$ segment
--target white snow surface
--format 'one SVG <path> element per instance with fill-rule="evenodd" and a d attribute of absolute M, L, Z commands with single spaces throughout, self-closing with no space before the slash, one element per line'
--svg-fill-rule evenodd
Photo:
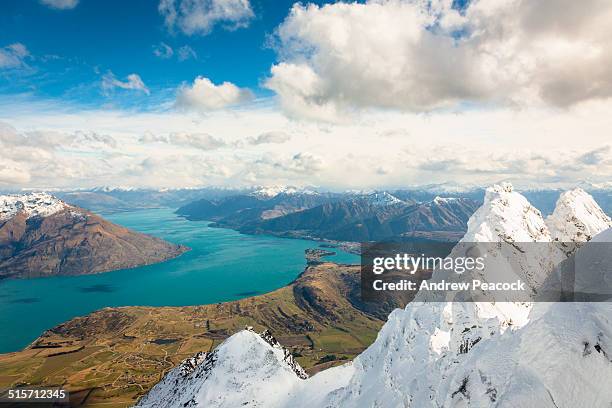
<path fill-rule="evenodd" d="M 468 242 L 494 242 L 503 241 L 526 242 L 546 242 L 551 241 L 550 234 L 539 210 L 532 206 L 524 196 L 514 191 L 512 185 L 508 183 L 503 183 L 487 189 L 485 193 L 484 203 L 472 216 L 468 222 L 468 231 L 461 241 Z"/>
<path fill-rule="evenodd" d="M 554 240 L 563 242 L 584 241 L 590 240 L 594 236 L 612 226 L 612 220 L 598 205 L 590 195 L 580 188 L 562 193 L 552 214 L 546 218 L 546 223 L 551 235 Z"/>
<path fill-rule="evenodd" d="M 11 218 L 21 211 L 25 213 L 27 218 L 38 217 L 47 217 L 71 207 L 61 200 L 51 195 L 44 193 L 37 192 L 35 193 L 8 195 L 0 195 L 0 222 Z"/>
<path fill-rule="evenodd" d="M 283 368 L 278 358 L 262 359 L 259 346 L 244 352 L 254 340 L 252 334 L 238 333 L 218 347 L 218 359 L 209 375 L 184 379 L 168 376 L 142 400 L 163 405 L 142 405 L 154 407 L 178 407 L 188 399 L 200 407 L 234 407 L 249 401 L 245 406 L 270 407 L 357 407 L 361 408 L 430 407 L 612 407 L 612 389 L 609 385 L 612 374 L 612 303 L 452 302 L 425 302 L 427 295 L 420 293 L 406 308 L 393 310 L 373 344 L 351 363 L 323 371 L 306 380 Z M 560 199 L 554 214 L 572 214 L 572 218 L 556 217 L 553 237 L 538 210 L 507 183 L 487 189 L 484 203 L 469 220 L 467 232 L 462 242 L 507 242 L 517 249 L 505 263 L 499 260 L 511 254 L 489 257 L 482 278 L 486 281 L 503 274 L 521 274 L 534 289 L 565 257 L 581 255 L 580 246 L 575 253 L 550 250 L 536 253 L 525 251 L 529 243 L 540 242 L 545 243 L 561 236 L 582 242 L 591 237 L 575 234 L 578 224 L 604 230 L 603 224 L 595 220 L 600 209 L 586 193 L 566 194 Z M 595 241 L 612 242 L 612 229 L 595 236 Z M 612 253 L 604 253 L 603 263 L 612 264 Z M 444 272 L 435 271 L 432 280 L 444 278 Z M 462 246 L 458 245 L 453 251 L 461 255 Z"/>

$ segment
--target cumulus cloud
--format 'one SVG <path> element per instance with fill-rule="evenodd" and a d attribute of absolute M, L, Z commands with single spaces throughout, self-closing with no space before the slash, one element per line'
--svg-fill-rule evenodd
<path fill-rule="evenodd" d="M 71 9 L 75 8 L 78 4 L 80 0 L 40 0 L 40 3 L 54 9 L 63 9 L 61 10 Z"/>
<path fill-rule="evenodd" d="M 259 135 L 255 137 L 250 137 L 247 142 L 252 145 L 271 144 L 281 144 L 286 142 L 290 140 L 291 136 L 285 132 L 277 131 L 269 131 L 271 132 L 266 132 Z"/>
<path fill-rule="evenodd" d="M 139 75 L 134 73 L 128 75 L 125 81 L 122 81 L 116 78 L 114 74 L 109 70 L 102 78 L 101 85 L 104 91 L 109 91 L 115 88 L 138 91 L 142 92 L 149 96 L 150 92 L 148 88 L 144 83 Z"/>
<path fill-rule="evenodd" d="M 224 82 L 219 85 L 215 85 L 210 79 L 199 76 L 194 81 L 192 85 L 183 84 L 179 89 L 177 93 L 176 106 L 182 109 L 198 111 L 202 112 L 224 108 L 246 102 L 251 100 L 255 97 L 250 90 L 244 88 L 240 88 L 230 82 Z"/>
<path fill-rule="evenodd" d="M 382 188 L 448 182 L 482 185 L 508 180 L 523 188 L 568 188 L 583 180 L 604 185 L 612 176 L 612 148 L 609 137 L 612 104 L 605 101 L 596 101 L 568 110 L 469 110 L 462 113 L 438 112 L 430 115 L 390 112 L 374 112 L 358 123 L 322 125 L 318 123 L 295 122 L 268 108 L 212 112 L 204 118 L 173 111 L 160 112 L 88 111 L 78 112 L 52 111 L 52 107 L 30 114 L 20 111 L 3 111 L 13 124 L 27 124 L 27 132 L 0 125 L 0 158 L 5 185 L 11 178 L 17 187 L 89 186 L 102 184 L 171 187 L 202 185 L 286 184 L 293 185 L 317 185 L 330 188 Z M 293 138 L 284 142 L 283 131 Z M 382 141 L 380 136 L 386 133 L 390 135 Z"/>
<path fill-rule="evenodd" d="M 231 30 L 247 26 L 250 21 L 254 16 L 249 0 L 161 0 L 158 7 L 159 12 L 164 18 L 166 26 L 171 30 L 178 28 L 184 33 L 188 35 L 198 34 L 203 35 L 209 34 L 216 25 L 220 24 L 225 28 Z"/>
<path fill-rule="evenodd" d="M 1 48 L 0 49 L 0 69 L 18 68 L 25 65 L 25 59 L 31 55 L 24 45 L 20 43 L 14 43 Z"/>
<path fill-rule="evenodd" d="M 37 186 L 52 186 L 61 183 L 70 183 L 90 177 L 99 177 L 113 169 L 106 160 L 111 151 L 117 147 L 117 142 L 113 137 L 90 131 L 62 132 L 58 131 L 39 130 L 24 132 L 20 131 L 9 125 L 0 123 L 0 174 L 0 185 L 9 185 L 21 187 L 31 183 Z"/>
<path fill-rule="evenodd" d="M 164 59 L 168 59 L 172 57 L 174 53 L 173 49 L 167 44 L 163 42 L 161 42 L 157 45 L 153 46 L 153 53 L 156 57 Z"/>
<path fill-rule="evenodd" d="M 536 2 L 524 0 L 495 1 L 473 0 L 461 11 L 455 9 L 451 0 L 416 1 L 388 0 L 371 0 L 365 3 L 335 3 L 322 6 L 296 3 L 287 18 L 277 29 L 274 42 L 280 61 L 272 67 L 266 86 L 277 93 L 286 112 L 294 116 L 325 120 L 336 120 L 351 110 L 369 108 L 388 108 L 406 111 L 421 112 L 466 102 L 482 104 L 540 104 L 565 107 L 591 99 L 612 97 L 612 44 L 608 39 L 612 37 L 612 3 L 605 0 L 588 0 L 584 2 L 547 0 Z"/>

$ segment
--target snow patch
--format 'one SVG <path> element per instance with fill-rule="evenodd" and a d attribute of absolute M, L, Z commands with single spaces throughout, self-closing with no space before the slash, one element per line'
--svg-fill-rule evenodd
<path fill-rule="evenodd" d="M 61 200 L 53 196 L 46 193 L 27 193 L 29 194 L 7 195 L 0 195 L 0 222 L 11 218 L 20 212 L 24 212 L 27 218 L 40 217 L 46 217 L 62 211 L 70 206 Z"/>

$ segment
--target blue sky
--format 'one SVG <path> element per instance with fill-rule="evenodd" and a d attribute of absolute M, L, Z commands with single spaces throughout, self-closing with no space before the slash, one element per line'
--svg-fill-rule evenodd
<path fill-rule="evenodd" d="M 0 187 L 62 188 L 107 185 L 174 187 L 213 185 L 311 185 L 335 188 L 377 188 L 449 182 L 482 186 L 501 181 L 513 181 L 521 187 L 570 186 L 581 180 L 606 184 L 612 177 L 612 147 L 608 133 L 612 126 L 612 52 L 612 3 L 599 0 L 565 1 L 561 8 L 548 1 L 499 0 L 372 0 L 332 3 L 249 0 L 1 0 L 0 13 Z"/>
<path fill-rule="evenodd" d="M 20 43 L 26 46 L 32 56 L 25 61 L 31 69 L 0 73 L 0 94 L 31 93 L 35 96 L 57 98 L 87 104 L 113 103 L 127 104 L 169 97 L 181 82 L 190 82 L 198 75 L 204 76 L 216 83 L 229 81 L 241 87 L 248 87 L 259 96 L 269 96 L 271 91 L 258 87 L 275 61 L 275 53 L 267 44 L 267 38 L 286 17 L 293 2 L 283 0 L 251 1 L 254 16 L 246 27 L 235 29 L 224 29 L 222 22 L 208 34 L 184 34 L 180 30 L 167 28 L 158 10 L 158 2 L 150 0 L 108 0 L 102 1 L 82 0 L 72 9 L 56 9 L 46 6 L 35 0 L 3 0 L 0 6 L 0 45 Z M 100 76 L 109 71 L 121 79 L 136 71 L 151 92 L 153 98 L 136 97 L 123 98 L 125 92 L 105 95 L 100 88 Z M 158 58 L 153 52 L 163 42 L 175 51 L 173 58 Z M 197 56 L 180 62 L 176 54 L 179 47 L 190 46 Z"/>

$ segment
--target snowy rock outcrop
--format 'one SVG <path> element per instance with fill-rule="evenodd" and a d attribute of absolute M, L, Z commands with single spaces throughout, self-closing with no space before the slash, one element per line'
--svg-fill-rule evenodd
<path fill-rule="evenodd" d="M 189 400 L 202 407 L 239 407 L 237 397 L 243 388 L 234 388 L 234 384 L 243 384 L 250 406 L 281 407 L 478 407 L 501 406 L 524 407 L 612 407 L 612 389 L 608 384 L 612 375 L 612 303 L 541 303 L 508 301 L 502 302 L 427 302 L 427 294 L 420 293 L 406 308 L 393 311 L 373 344 L 350 364 L 326 370 L 305 380 L 274 371 L 279 359 L 268 363 L 271 376 L 250 375 L 250 380 L 232 381 L 236 374 L 223 368 L 214 371 L 214 380 L 198 381 L 189 392 Z M 497 243 L 508 252 L 488 254 L 487 267 L 480 278 L 486 281 L 497 279 L 500 275 L 519 276 L 527 282 L 535 297 L 538 288 L 564 259 L 581 255 L 588 248 L 575 245 L 572 251 L 555 250 L 554 240 L 583 242 L 600 233 L 594 240 L 605 242 L 612 241 L 609 219 L 587 193 L 577 190 L 562 195 L 552 216 L 545 222 L 540 212 L 507 183 L 487 189 L 483 206 L 470 218 L 466 235 L 450 255 L 460 255 L 470 243 Z M 260 373 L 260 359 L 255 355 L 247 357 L 242 346 L 232 346 L 235 335 L 220 346 L 216 364 L 230 364 L 242 356 L 256 366 L 250 373 Z M 173 398 L 190 379 L 168 388 L 155 387 L 143 401 L 172 401 L 164 406 L 178 407 Z M 594 261 L 612 264 L 611 254 L 603 252 Z M 431 280 L 443 279 L 445 271 L 435 271 Z M 272 390 L 254 395 L 252 391 L 260 387 Z M 545 249 L 533 251 L 533 247 Z"/>
<path fill-rule="evenodd" d="M 38 217 L 46 217 L 57 213 L 69 207 L 65 202 L 53 196 L 46 193 L 27 193 L 29 194 L 4 195 L 0 195 L 0 221 L 10 219 L 18 213 L 23 212 L 27 218 Z"/>
<path fill-rule="evenodd" d="M 562 193 L 556 204 L 554 212 L 545 220 L 553 240 L 564 242 L 582 242 L 587 241 L 605 229 L 612 227 L 612 220 L 598 205 L 590 195 L 580 188 Z"/>
<path fill-rule="evenodd" d="M 167 374 L 138 404 L 139 407 L 161 408 L 174 407 L 264 407 L 279 406 L 287 399 L 289 390 L 294 389 L 297 383 L 309 377 L 293 358 L 289 351 L 280 345 L 268 331 L 259 334 L 248 328 L 233 335 L 211 353 L 200 353 L 194 357 L 186 360 Z"/>

